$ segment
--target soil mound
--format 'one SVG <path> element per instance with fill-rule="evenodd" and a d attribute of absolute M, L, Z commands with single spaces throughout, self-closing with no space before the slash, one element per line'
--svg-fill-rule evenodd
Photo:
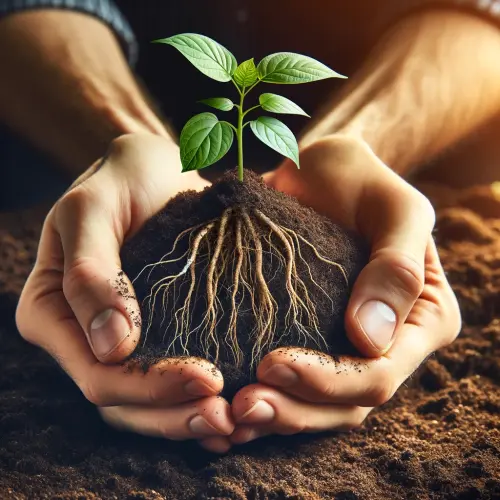
<path fill-rule="evenodd" d="M 360 238 L 343 230 L 328 219 L 301 205 L 294 199 L 267 187 L 256 174 L 248 171 L 242 184 L 231 171 L 202 193 L 182 193 L 172 200 L 125 245 L 122 252 L 122 268 L 132 280 L 141 309 L 143 340 L 132 358 L 143 366 L 161 359 L 165 353 L 206 357 L 219 364 L 225 380 L 224 396 L 231 398 L 241 387 L 251 382 L 259 356 L 280 346 L 300 346 L 334 354 L 355 354 L 345 334 L 343 318 L 351 287 L 363 266 L 368 262 L 369 251 Z M 262 353 L 254 351 L 260 334 L 263 338 Z M 260 266 L 264 282 L 264 290 L 256 275 Z M 290 295 L 289 285 L 297 289 L 297 298 Z M 214 306 L 212 322 L 208 316 L 209 305 Z M 209 284 L 210 264 L 214 264 L 213 275 Z M 294 306 L 298 312 L 294 322 Z M 217 255 L 218 240 L 221 249 Z"/>

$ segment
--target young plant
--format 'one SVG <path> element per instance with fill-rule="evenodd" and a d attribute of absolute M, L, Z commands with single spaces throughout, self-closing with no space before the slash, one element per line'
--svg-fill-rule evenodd
<path fill-rule="evenodd" d="M 184 229 L 177 235 L 169 252 L 158 261 L 145 266 L 134 281 L 147 271 L 147 282 L 152 273 L 159 272 L 144 301 L 147 306 L 145 343 L 149 332 L 154 331 L 156 318 L 161 317 L 159 327 L 164 330 L 165 353 L 190 355 L 190 345 L 201 346 L 205 357 L 217 362 L 223 347 L 238 368 L 247 363 L 251 368 L 284 335 L 294 332 L 300 345 L 307 345 L 311 342 L 319 348 L 327 346 L 321 327 L 314 293 L 333 304 L 333 299 L 317 281 L 309 264 L 310 260 L 340 272 L 348 287 L 348 277 L 342 265 L 329 259 L 310 241 L 283 220 L 273 220 L 274 214 L 255 204 L 236 203 L 227 207 L 216 217 Z M 238 104 L 225 97 L 205 99 L 201 102 L 221 111 L 237 110 L 237 125 L 219 119 L 212 113 L 201 113 L 191 118 L 183 128 L 180 138 L 180 152 L 183 171 L 202 169 L 217 162 L 228 152 L 236 135 L 238 146 L 238 178 L 243 181 L 243 131 L 247 124 L 260 141 L 299 164 L 299 154 L 297 141 L 288 127 L 273 117 L 263 116 L 246 122 L 247 115 L 258 108 L 274 113 L 308 115 L 297 105 L 285 97 L 270 93 L 261 94 L 257 105 L 245 108 L 245 98 L 260 82 L 292 84 L 305 83 L 332 77 L 342 77 L 318 61 L 302 55 L 283 52 L 267 56 L 257 65 L 250 59 L 238 65 L 234 56 L 218 43 L 202 35 L 183 34 L 155 41 L 174 46 L 204 74 L 220 82 L 232 82 L 239 94 Z M 276 278 L 282 280 L 282 293 L 275 297 L 270 283 Z M 238 333 L 243 312 L 247 322 L 242 338 Z M 253 346 L 247 360 L 243 350 L 248 338 Z M 256 189 L 266 189 L 258 183 Z M 273 189 L 266 194 L 272 198 Z"/>
<path fill-rule="evenodd" d="M 300 168 L 298 144 L 291 130 L 277 118 L 262 116 L 254 120 L 244 121 L 248 114 L 259 108 L 272 113 L 301 115 L 309 117 L 297 104 L 282 96 L 271 93 L 264 93 L 259 96 L 259 104 L 245 109 L 245 98 L 261 82 L 273 84 L 302 84 L 333 77 L 346 78 L 314 59 L 304 55 L 287 52 L 274 53 L 264 58 L 256 66 L 252 58 L 238 65 L 234 55 L 217 42 L 203 35 L 187 33 L 157 40 L 153 43 L 163 43 L 173 46 L 180 52 L 199 70 L 208 77 L 220 82 L 233 82 L 239 96 L 238 104 L 225 97 L 220 97 L 205 99 L 199 102 L 226 113 L 236 107 L 237 113 L 237 121 L 236 126 L 224 120 L 219 120 L 215 114 L 207 112 L 196 115 L 188 121 L 181 132 L 180 141 L 180 152 L 183 172 L 205 168 L 219 161 L 229 151 L 236 133 L 238 148 L 238 179 L 243 182 L 243 130 L 248 124 L 258 139 L 271 148 L 289 158 Z"/>

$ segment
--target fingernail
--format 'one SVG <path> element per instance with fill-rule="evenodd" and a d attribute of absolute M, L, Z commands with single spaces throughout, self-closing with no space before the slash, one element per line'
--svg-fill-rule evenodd
<path fill-rule="evenodd" d="M 275 415 L 275 411 L 273 407 L 265 401 L 259 400 L 256 404 L 251 407 L 247 412 L 243 414 L 239 420 L 254 423 L 265 423 L 273 420 Z"/>
<path fill-rule="evenodd" d="M 215 393 L 214 389 L 202 382 L 198 380 L 193 380 L 187 383 L 186 383 L 184 387 L 185 391 L 188 395 L 195 396 L 209 396 Z"/>
<path fill-rule="evenodd" d="M 197 415 L 191 419 L 189 423 L 189 427 L 192 432 L 196 434 L 209 435 L 217 435 L 221 433 L 217 429 L 207 422 L 205 418 L 200 415 Z"/>
<path fill-rule="evenodd" d="M 111 308 L 100 313 L 92 322 L 90 329 L 90 340 L 95 353 L 98 356 L 103 357 L 109 354 L 119 346 L 130 333 L 130 325 L 122 313 L 115 309 Z"/>
<path fill-rule="evenodd" d="M 372 300 L 374 301 L 369 301 L 362 305 L 357 314 L 357 318 L 363 330 L 375 347 L 382 351 L 388 347 L 393 337 L 396 325 L 396 313 L 388 306 L 384 302 Z"/>
<path fill-rule="evenodd" d="M 299 378 L 295 371 L 289 367 L 283 364 L 273 364 L 263 375 L 263 379 L 268 383 L 275 386 L 284 387 L 290 387 L 298 382 Z"/>

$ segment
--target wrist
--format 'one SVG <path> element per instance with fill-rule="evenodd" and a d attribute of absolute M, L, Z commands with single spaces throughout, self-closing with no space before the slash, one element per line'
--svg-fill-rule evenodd
<path fill-rule="evenodd" d="M 0 41 L 5 48 L 0 55 L 0 64 L 5 70 L 0 79 L 0 120 L 51 156 L 66 174 L 74 178 L 105 153 L 110 141 L 124 134 L 135 133 L 151 133 L 166 137 L 167 131 L 152 109 L 129 67 L 113 32 L 97 18 L 76 12 L 52 9 L 30 11 L 3 19 Z M 35 76 L 36 84 L 26 77 L 27 73 Z"/>
<path fill-rule="evenodd" d="M 99 111 L 99 106 L 94 107 L 102 118 L 102 138 L 104 142 L 108 143 L 112 140 L 122 135 L 129 134 L 150 134 L 159 136 L 174 143 L 172 136 L 168 132 L 165 126 L 141 96 L 131 100 L 128 96 L 124 99 L 108 100 Z"/>

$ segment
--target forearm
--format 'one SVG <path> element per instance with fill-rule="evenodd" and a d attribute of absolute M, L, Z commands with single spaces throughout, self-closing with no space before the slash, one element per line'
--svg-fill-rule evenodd
<path fill-rule="evenodd" d="M 115 35 L 105 24 L 90 16 L 74 12 L 53 10 L 42 10 L 11 15 L 0 21 L 0 66 L 2 70 L 0 81 L 0 120 L 35 144 L 49 153 L 73 175 L 79 173 L 103 153 L 112 139 L 125 133 L 138 132 L 150 132 L 166 136 L 167 132 L 146 102 L 127 64 Z"/>
<path fill-rule="evenodd" d="M 350 81 L 341 95 L 328 103 L 326 113 L 304 136 L 302 144 L 306 145 L 316 138 L 335 133 L 344 133 L 365 140 L 379 157 L 398 173 L 405 174 L 456 142 L 500 111 L 500 30 L 484 21 L 471 15 L 449 10 L 428 10 L 403 19 L 384 37 L 360 70 Z"/>

